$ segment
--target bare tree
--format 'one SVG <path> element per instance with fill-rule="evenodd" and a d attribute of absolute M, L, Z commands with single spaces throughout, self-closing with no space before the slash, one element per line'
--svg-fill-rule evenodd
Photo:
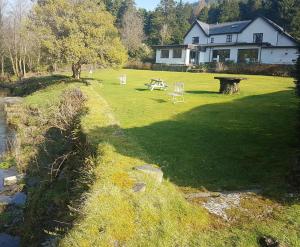
<path fill-rule="evenodd" d="M 4 14 L 7 3 L 6 0 L 0 0 L 0 55 L 1 73 L 1 77 L 4 78 L 5 71 L 4 66 L 5 53 L 4 38 Z"/>
<path fill-rule="evenodd" d="M 29 36 L 26 29 L 26 21 L 30 8 L 30 3 L 26 0 L 14 0 L 9 7 L 8 15 L 5 27 L 5 31 L 6 35 L 5 38 L 5 42 L 12 68 L 15 75 L 19 77 L 26 76 L 26 59 L 28 51 Z"/>
<path fill-rule="evenodd" d="M 122 27 L 120 31 L 123 44 L 128 49 L 129 53 L 133 53 L 139 49 L 142 45 L 143 41 L 145 37 L 143 20 L 141 16 L 134 7 L 129 7 L 131 8 L 128 8 L 123 17 L 122 22 Z"/>

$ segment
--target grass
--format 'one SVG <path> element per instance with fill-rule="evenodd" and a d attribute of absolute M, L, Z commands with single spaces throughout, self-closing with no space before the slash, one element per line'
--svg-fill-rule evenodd
<path fill-rule="evenodd" d="M 103 70 L 96 72 L 93 76 L 95 80 L 88 87 L 77 84 L 59 84 L 44 88 L 32 95 L 26 97 L 25 104 L 32 104 L 38 107 L 47 107 L 49 101 L 56 99 L 67 86 L 79 86 L 88 97 L 87 114 L 81 119 L 82 131 L 86 136 L 88 142 L 95 150 L 95 157 L 91 157 L 91 161 L 94 165 L 94 181 L 84 198 L 79 217 L 72 228 L 59 244 L 63 246 L 208 246 L 234 246 L 247 247 L 258 246 L 257 238 L 263 235 L 272 235 L 288 246 L 300 246 L 300 202 L 282 197 L 286 190 L 285 178 L 288 172 L 296 150 L 296 115 L 298 102 L 293 91 L 293 80 L 289 78 L 254 76 L 242 76 L 250 79 L 241 83 L 241 94 L 233 96 L 218 95 L 218 82 L 213 79 L 214 74 L 202 74 L 125 70 L 121 71 Z M 251 189 L 257 187 L 262 188 L 265 194 L 242 201 L 243 210 L 228 212 L 236 217 L 233 222 L 224 222 L 217 218 L 208 214 L 200 205 L 192 204 L 185 200 L 182 191 Z M 173 105 L 165 91 L 146 91 L 144 84 L 151 78 L 164 78 L 171 87 L 174 81 L 185 81 L 185 103 Z M 136 171 L 132 167 L 146 163 L 155 164 L 163 168 L 165 180 L 160 186 L 153 179 Z M 147 185 L 145 193 L 133 193 L 131 186 L 138 181 L 145 181 Z M 118 76 L 125 73 L 128 78 L 128 85 L 121 87 L 118 82 Z"/>
<path fill-rule="evenodd" d="M 100 71 L 93 76 L 103 81 L 103 85 L 96 90 L 107 100 L 126 134 L 135 140 L 149 155 L 149 161 L 160 165 L 163 169 L 166 177 L 177 185 L 198 188 L 204 187 L 210 190 L 233 189 L 240 189 L 260 186 L 265 187 L 284 186 L 284 175 L 288 170 L 295 150 L 296 138 L 295 126 L 296 122 L 297 101 L 293 89 L 293 80 L 289 78 L 258 76 L 244 76 L 250 79 L 241 83 L 241 94 L 234 96 L 225 96 L 217 94 L 219 85 L 218 81 L 213 80 L 214 74 L 197 74 L 126 70 L 121 72 L 115 71 Z M 185 81 L 185 103 L 173 105 L 165 91 L 146 91 L 144 84 L 151 78 L 163 78 L 168 82 L 171 90 L 173 81 Z M 122 87 L 118 85 L 118 74 L 126 73 L 128 77 L 128 85 Z M 139 152 L 134 152 L 133 157 L 139 157 Z"/>
<path fill-rule="evenodd" d="M 293 91 L 293 82 L 291 78 L 266 77 L 262 76 L 246 76 L 249 80 L 241 84 L 242 93 L 234 96 L 217 95 L 218 82 L 213 79 L 214 74 L 195 74 L 129 70 L 121 71 L 102 70 L 94 74 L 94 78 L 102 83 L 94 82 L 89 93 L 89 114 L 83 121 L 83 127 L 92 143 L 99 145 L 101 159 L 96 172 L 99 177 L 95 182 L 83 211 L 85 216 L 78 221 L 79 226 L 74 228 L 64 240 L 63 245 L 67 246 L 79 243 L 83 246 L 96 245 L 110 246 L 116 239 L 129 246 L 257 246 L 257 237 L 270 234 L 289 246 L 300 246 L 300 223 L 297 216 L 300 211 L 298 201 L 288 201 L 280 197 L 286 188 L 285 178 L 288 173 L 296 148 L 296 121 L 297 101 Z M 179 190 L 174 188 L 173 183 L 184 190 L 234 190 L 261 187 L 265 193 L 254 200 L 244 201 L 245 212 L 231 212 L 238 219 L 231 224 L 221 222 L 215 218 L 207 218 L 205 212 L 184 203 Z M 127 186 L 130 181 L 125 174 L 120 183 L 114 183 L 115 178 L 125 173 L 132 174 L 131 166 L 142 163 L 155 163 L 163 168 L 167 181 L 158 189 L 151 186 L 145 195 L 133 195 L 128 192 Z M 151 92 L 146 90 L 143 84 L 156 77 L 163 78 L 171 85 L 176 81 L 184 81 L 186 87 L 185 104 L 172 105 L 166 92 L 158 91 Z M 128 78 L 128 85 L 121 87 L 118 83 L 118 75 L 126 73 Z M 199 229 L 192 233 L 188 231 L 196 217 L 202 223 Z M 90 232 L 91 225 L 104 230 Z M 155 201 L 160 203 L 159 210 L 153 205 Z M 188 227 L 176 228 L 183 223 Z M 126 135 L 115 135 L 121 131 Z M 272 213 L 266 213 L 271 208 Z"/>

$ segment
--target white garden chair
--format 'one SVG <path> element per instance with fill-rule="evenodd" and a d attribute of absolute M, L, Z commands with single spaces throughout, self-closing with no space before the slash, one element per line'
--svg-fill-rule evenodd
<path fill-rule="evenodd" d="M 172 100 L 174 104 L 177 103 L 184 102 L 184 83 L 182 82 L 178 82 L 174 83 L 174 92 L 173 92 L 168 95 L 172 96 Z"/>
<path fill-rule="evenodd" d="M 127 79 L 126 75 L 122 75 L 119 77 L 120 83 L 120 85 L 126 85 L 127 83 Z"/>

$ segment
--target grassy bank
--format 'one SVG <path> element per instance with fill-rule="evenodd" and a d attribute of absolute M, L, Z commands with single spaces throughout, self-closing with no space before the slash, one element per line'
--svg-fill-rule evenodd
<path fill-rule="evenodd" d="M 25 98 L 25 104 L 35 109 L 43 109 L 47 112 L 50 105 L 58 102 L 60 96 L 65 89 L 79 87 L 87 97 L 86 112 L 81 118 L 79 131 L 84 135 L 88 146 L 94 151 L 77 164 L 89 164 L 87 173 L 84 166 L 73 173 L 85 175 L 89 184 L 79 194 L 76 203 L 67 199 L 74 185 L 82 180 L 73 180 L 72 186 L 64 181 L 50 188 L 43 202 L 36 196 L 34 201 L 58 206 L 49 215 L 64 208 L 69 210 L 62 210 L 52 219 L 69 225 L 40 225 L 41 230 L 61 238 L 60 246 L 224 246 L 258 246 L 258 238 L 265 235 L 274 237 L 287 246 L 300 246 L 300 209 L 298 197 L 287 196 L 287 186 L 285 182 L 295 152 L 296 138 L 296 122 L 297 100 L 293 92 L 293 83 L 291 78 L 248 76 L 249 80 L 241 84 L 241 95 L 230 96 L 218 95 L 218 82 L 214 80 L 212 74 L 197 74 L 125 70 L 121 71 L 101 70 L 94 73 L 90 87 L 76 82 L 66 83 L 59 83 L 39 89 Z M 230 221 L 225 221 L 208 213 L 202 206 L 203 201 L 189 202 L 184 197 L 185 193 L 209 190 L 239 190 L 259 188 L 263 193 L 242 199 L 240 208 L 229 210 Z M 174 81 L 185 81 L 185 104 L 172 104 L 166 91 L 145 91 L 144 83 L 148 82 L 150 78 L 163 78 L 170 84 L 170 92 Z M 134 170 L 135 165 L 154 164 L 163 168 L 165 180 L 159 185 L 154 178 Z M 143 181 L 146 185 L 145 192 L 133 193 L 132 186 Z M 118 75 L 126 73 L 129 80 L 127 86 L 119 86 Z M 31 228 L 27 233 L 35 235 Z M 37 215 L 42 215 L 43 211 L 37 211 Z M 34 217 L 34 207 L 30 216 Z"/>
<path fill-rule="evenodd" d="M 88 199 L 82 208 L 83 215 L 78 221 L 78 226 L 75 226 L 63 241 L 62 246 L 118 246 L 161 246 L 191 246 L 201 243 L 199 234 L 208 224 L 208 215 L 203 209 L 189 204 L 170 182 L 165 181 L 160 185 L 152 178 L 139 173 L 131 168 L 146 163 L 147 155 L 135 142 L 124 135 L 106 101 L 96 92 L 101 88 L 101 84 L 95 83 L 91 87 L 83 89 L 89 99 L 87 106 L 89 111 L 82 121 L 83 130 L 91 144 L 97 148 L 97 153 L 94 183 L 88 195 Z M 146 193 L 133 193 L 132 186 L 139 181 L 146 181 Z M 139 158 L 131 157 L 135 152 L 139 152 Z"/>
<path fill-rule="evenodd" d="M 264 191 L 262 195 L 246 199 L 242 203 L 241 210 L 234 210 L 229 213 L 234 220 L 228 224 L 212 216 L 203 229 L 195 230 L 196 234 L 185 234 L 182 227 L 178 246 L 189 246 L 258 246 L 258 237 L 265 235 L 274 236 L 287 246 L 300 246 L 299 234 L 300 224 L 298 215 L 300 211 L 298 198 L 289 198 L 285 196 L 287 189 L 286 178 L 293 160 L 295 149 L 297 99 L 294 95 L 292 79 L 260 76 L 246 76 L 249 80 L 241 84 L 242 93 L 234 96 L 217 95 L 219 83 L 213 79 L 214 74 L 195 74 L 124 70 L 122 71 L 99 71 L 94 76 L 95 81 L 89 94 L 89 115 L 83 121 L 83 126 L 92 143 L 100 146 L 99 177 L 98 182 L 85 206 L 83 221 L 79 221 L 80 227 L 76 227 L 64 241 L 64 245 L 75 244 L 86 239 L 87 245 L 101 242 L 109 246 L 118 236 L 104 230 L 102 234 L 95 233 L 95 238 L 89 238 L 89 226 L 109 221 L 102 216 L 108 214 L 103 212 L 98 195 L 104 192 L 108 182 L 114 187 L 120 186 L 115 178 L 115 173 L 122 173 L 124 177 L 135 177 L 130 167 L 143 163 L 153 163 L 162 167 L 169 182 L 164 182 L 173 189 L 171 182 L 180 187 L 173 192 L 180 198 L 179 191 L 216 190 L 233 190 L 258 188 Z M 113 211 L 121 219 L 111 220 L 109 226 L 116 225 L 118 229 L 131 229 L 128 225 L 122 227 L 123 218 L 137 218 L 130 222 L 132 226 L 138 226 L 136 230 L 126 232 L 127 238 L 119 240 L 127 246 L 176 246 L 177 224 L 182 221 L 189 222 L 189 215 L 175 209 L 173 214 L 152 211 L 153 215 L 159 215 L 157 223 L 154 216 L 143 226 L 152 225 L 150 229 L 140 227 L 139 220 L 145 209 L 138 210 L 134 213 L 129 209 Z M 151 78 L 164 78 L 171 87 L 173 82 L 180 80 L 185 82 L 186 92 L 184 104 L 173 105 L 166 92 L 145 90 L 144 84 Z M 166 217 L 170 223 L 168 228 L 173 235 L 166 241 L 163 236 L 171 236 L 160 229 L 162 217 Z M 150 186 L 150 191 L 139 197 L 133 205 L 140 205 L 143 201 L 141 197 L 147 198 L 147 205 L 151 204 L 150 196 L 152 192 Z M 127 73 L 128 83 L 124 88 L 118 84 L 118 75 Z M 192 219 L 205 218 L 195 216 L 197 209 L 192 209 Z M 107 199 L 113 190 L 108 189 Z M 154 236 L 152 231 L 162 233 Z M 130 184 L 127 179 L 121 184 Z M 177 216 L 184 217 L 178 222 Z M 131 212 L 124 215 L 120 212 Z M 110 229 L 107 225 L 102 229 Z M 107 174 L 111 174 L 106 181 Z"/>

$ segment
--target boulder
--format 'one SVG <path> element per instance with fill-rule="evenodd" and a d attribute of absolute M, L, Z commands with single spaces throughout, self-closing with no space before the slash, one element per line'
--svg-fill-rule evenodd
<path fill-rule="evenodd" d="M 5 177 L 3 181 L 4 186 L 9 186 L 14 185 L 18 183 L 23 179 L 24 179 L 24 175 L 22 174 L 18 174 L 20 175 L 8 176 L 10 177 Z"/>
<path fill-rule="evenodd" d="M 157 167 L 147 164 L 144 165 L 135 167 L 135 169 L 144 173 L 148 174 L 152 176 L 156 179 L 158 183 L 161 183 L 163 179 L 163 173 L 161 169 Z"/>
<path fill-rule="evenodd" d="M 17 173 L 16 169 L 10 168 L 12 169 L 0 169 L 0 190 L 1 192 L 4 188 L 4 179 L 7 177 L 14 176 L 18 175 L 18 171 Z"/>

